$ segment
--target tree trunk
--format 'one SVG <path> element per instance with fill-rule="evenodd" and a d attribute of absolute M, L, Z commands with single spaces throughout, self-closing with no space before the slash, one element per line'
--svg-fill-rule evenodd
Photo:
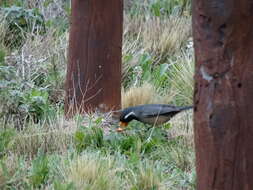
<path fill-rule="evenodd" d="M 196 64 L 194 101 L 195 105 L 194 124 L 196 151 L 197 185 L 197 190 L 249 190 L 253 189 L 253 87 L 253 5 L 252 1 L 246 0 L 193 0 L 193 28 Z"/>
<path fill-rule="evenodd" d="M 103 111 L 107 111 L 111 109 L 119 109 L 121 101 L 121 61 L 122 39 L 123 7 L 123 0 L 72 0 L 72 12 L 69 45 L 69 60 L 67 72 L 66 89 L 65 112 L 68 117 L 78 112 L 93 111 L 97 108 Z"/>

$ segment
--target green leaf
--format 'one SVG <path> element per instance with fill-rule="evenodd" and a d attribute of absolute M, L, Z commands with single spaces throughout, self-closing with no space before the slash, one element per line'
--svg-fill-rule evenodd
<path fill-rule="evenodd" d="M 167 70 L 168 72 L 169 64 L 161 64 L 160 67 L 160 74 L 161 76 L 165 74 L 166 74 Z"/>
<path fill-rule="evenodd" d="M 0 63 L 3 63 L 5 59 L 5 51 L 4 50 L 0 50 Z"/>
<path fill-rule="evenodd" d="M 97 125 L 101 124 L 103 119 L 104 118 L 100 117 L 96 119 L 95 122 Z"/>
<path fill-rule="evenodd" d="M 159 3 L 154 3 L 154 5 L 153 3 L 151 7 L 153 14 L 154 12 L 154 15 L 158 17 L 161 16 L 160 10 L 160 6 Z"/>
<path fill-rule="evenodd" d="M 53 0 L 46 0 L 43 5 L 46 9 L 52 2 L 53 4 Z"/>
<path fill-rule="evenodd" d="M 47 181 L 49 172 L 49 162 L 47 156 L 43 155 L 39 155 L 32 163 L 32 167 L 30 179 L 31 184 L 36 187 L 40 185 L 45 183 Z"/>

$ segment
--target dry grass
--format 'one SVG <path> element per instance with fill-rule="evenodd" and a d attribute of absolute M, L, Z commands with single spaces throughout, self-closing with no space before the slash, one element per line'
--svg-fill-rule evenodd
<path fill-rule="evenodd" d="M 73 134 L 76 130 L 77 124 L 74 120 L 68 121 L 64 120 L 62 116 L 56 120 L 52 124 L 48 125 L 49 124 L 41 125 L 31 124 L 15 136 L 14 141 L 12 147 L 10 151 L 17 155 L 27 155 L 32 157 L 38 154 L 38 150 L 43 152 L 50 153 L 54 152 L 63 153 L 67 152 L 69 146 L 73 144 L 72 139 L 73 141 Z"/>
<path fill-rule="evenodd" d="M 5 47 L 5 43 L 4 43 L 7 30 L 6 24 L 6 20 L 4 15 L 0 13 L 0 48 L 6 50 L 9 48 Z"/>
<path fill-rule="evenodd" d="M 59 114 L 56 119 L 47 123 L 42 123 L 38 124 L 30 123 L 26 124 L 26 127 L 15 135 L 10 150 L 13 154 L 20 155 L 27 155 L 31 157 L 36 156 L 39 151 L 47 153 L 66 153 L 74 144 L 73 140 L 74 134 L 79 127 L 92 127 L 101 128 L 104 132 L 105 136 L 111 133 L 115 133 L 115 128 L 112 127 L 119 122 L 112 117 L 112 112 L 104 113 L 98 112 L 90 114 L 86 114 L 80 115 L 73 119 L 67 120 L 64 117 L 64 115 Z"/>
<path fill-rule="evenodd" d="M 141 166 L 138 173 L 137 174 L 134 178 L 135 184 L 133 185 L 133 189 L 149 190 L 154 189 L 161 190 L 165 190 L 166 188 L 163 181 L 162 180 L 161 173 L 163 172 L 159 171 L 155 171 L 158 169 L 148 166 L 149 167 Z"/>
<path fill-rule="evenodd" d="M 140 17 L 131 18 L 127 15 L 125 15 L 124 22 L 123 45 L 123 79 L 125 79 L 127 74 L 128 74 L 129 68 L 136 66 L 138 63 L 139 56 L 144 52 L 149 52 L 154 58 L 156 63 L 160 63 L 159 61 L 169 56 L 173 56 L 179 52 L 183 45 L 185 45 L 187 41 L 191 36 L 191 19 L 188 17 L 184 17 L 172 16 L 168 19 L 163 19 L 159 17 L 152 17 L 148 19 L 144 19 Z M 130 55 L 134 57 L 130 61 L 126 62 L 124 58 Z"/>
<path fill-rule="evenodd" d="M 168 137 L 170 138 L 185 137 L 183 138 L 187 141 L 184 141 L 191 146 L 193 146 L 194 142 L 193 125 L 193 109 L 191 109 L 183 112 L 177 115 L 170 120 L 172 127 L 168 132 Z"/>
<path fill-rule="evenodd" d="M 118 117 L 119 112 L 118 111 L 110 112 L 103 113 L 99 111 L 95 111 L 95 112 L 87 114 L 87 112 L 82 119 L 81 125 L 85 127 L 93 127 L 101 128 L 103 131 L 105 135 L 109 135 L 111 133 L 115 133 L 115 129 L 114 126 L 117 126 L 118 122 Z"/>
<path fill-rule="evenodd" d="M 24 187 L 22 187 L 22 185 L 24 181 L 28 180 L 28 176 L 29 178 L 27 171 L 30 166 L 30 161 L 24 162 L 19 160 L 22 160 L 14 154 L 7 155 L 9 156 L 1 160 L 0 167 L 0 189 L 12 189 L 10 188 L 19 189 L 24 189 Z"/>
<path fill-rule="evenodd" d="M 108 189 L 123 190 L 135 189 L 142 190 L 150 190 L 152 189 L 163 190 L 167 189 L 165 183 L 164 179 L 162 175 L 162 170 L 158 163 L 152 163 L 144 161 L 144 164 L 139 164 L 134 168 L 129 167 L 125 159 L 121 157 L 102 156 L 98 153 L 94 154 L 95 153 L 85 152 L 83 155 L 75 157 L 66 167 L 66 160 L 64 163 L 60 163 L 60 170 L 62 174 L 65 183 L 73 182 L 77 189 L 102 190 L 110 190 Z"/>
<path fill-rule="evenodd" d="M 15 157 L 11 156 L 7 157 L 7 158 L 4 163 L 2 162 L 1 161 L 0 168 L 0 189 L 2 185 L 7 183 L 12 176 L 13 178 L 13 174 L 14 175 L 17 168 L 17 159 Z"/>
<path fill-rule="evenodd" d="M 116 165 L 114 160 L 109 157 L 102 157 L 98 155 L 100 154 L 92 154 L 88 153 L 90 154 L 85 154 L 74 159 L 70 161 L 70 165 L 66 167 L 63 168 L 64 178 L 65 182 L 73 182 L 75 185 L 77 189 L 98 190 L 120 189 L 118 183 L 120 182 L 117 176 L 116 177 L 116 173 L 118 169 Z"/>
<path fill-rule="evenodd" d="M 151 84 L 146 82 L 142 85 L 138 87 L 130 87 L 128 90 L 124 91 L 123 89 L 122 94 L 122 108 L 144 104 L 150 104 L 161 103 L 161 104 L 170 102 L 173 98 L 176 95 L 172 92 L 167 92 L 169 93 L 165 95 L 161 95 L 158 90 L 156 90 L 154 86 Z"/>
<path fill-rule="evenodd" d="M 67 47 L 68 45 L 67 40 L 67 36 L 64 35 L 56 39 L 55 40 L 54 33 L 56 31 L 50 30 L 43 36 L 28 34 L 26 41 L 19 51 L 14 52 L 13 54 L 7 57 L 7 61 L 9 65 L 14 65 L 17 67 L 18 75 L 24 79 L 29 80 L 34 79 L 34 76 L 43 75 L 41 74 L 47 75 L 50 70 L 54 67 L 57 69 L 57 72 L 62 72 L 63 76 L 65 73 L 67 60 L 66 55 L 67 57 Z"/>
<path fill-rule="evenodd" d="M 123 53 L 125 48 L 130 49 L 129 47 L 130 45 L 135 52 L 142 51 L 148 51 L 154 55 L 158 57 L 172 55 L 176 53 L 182 46 L 191 36 L 191 18 L 182 16 L 180 17 L 176 16 L 172 16 L 168 19 L 163 19 L 159 17 L 152 17 L 148 19 L 143 19 L 139 17 L 137 18 L 131 18 L 131 19 L 127 16 L 125 16 L 124 27 L 124 38 Z M 138 44 L 133 48 L 134 41 L 138 41 Z M 130 39 L 134 39 L 133 43 L 128 44 Z M 129 46 L 124 45 L 129 44 Z"/>
<path fill-rule="evenodd" d="M 143 27 L 142 36 L 144 49 L 155 54 L 158 57 L 162 57 L 170 55 L 172 55 L 178 51 L 191 35 L 191 23 L 190 18 L 184 17 L 173 17 L 173 16 L 166 20 L 162 20 L 161 18 L 157 17 L 149 19 L 142 25 Z"/>

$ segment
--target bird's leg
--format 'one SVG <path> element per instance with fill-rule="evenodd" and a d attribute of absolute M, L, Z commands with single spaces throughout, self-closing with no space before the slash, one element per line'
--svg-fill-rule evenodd
<path fill-rule="evenodd" d="M 155 126 L 159 118 L 159 115 L 161 110 L 160 109 L 158 116 L 157 116 L 152 128 L 150 135 L 147 140 L 148 143 L 150 141 L 154 131 Z"/>
<path fill-rule="evenodd" d="M 151 139 L 155 128 L 155 125 L 153 125 L 153 126 L 150 133 L 149 137 L 147 138 L 146 142 L 150 142 Z"/>

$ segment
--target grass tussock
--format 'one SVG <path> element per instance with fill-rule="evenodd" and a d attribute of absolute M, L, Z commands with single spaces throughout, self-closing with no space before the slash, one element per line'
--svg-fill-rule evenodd
<path fill-rule="evenodd" d="M 99 155 L 93 154 L 88 154 L 77 157 L 76 159 L 71 160 L 70 165 L 65 168 L 64 169 L 64 178 L 65 182 L 73 182 L 75 185 L 77 189 L 83 189 L 96 190 L 98 189 L 103 190 L 114 189 L 118 189 L 120 180 L 116 175 L 117 169 L 118 169 L 114 160 L 109 157 L 100 157 Z"/>
<path fill-rule="evenodd" d="M 161 168 L 157 167 L 150 167 L 145 164 L 140 166 L 139 167 L 137 174 L 138 175 L 133 176 L 134 184 L 132 188 L 134 189 L 138 189 L 147 190 L 154 189 L 165 190 L 166 188 L 163 182 L 162 172 Z"/>
<path fill-rule="evenodd" d="M 7 183 L 14 175 L 16 170 L 17 170 L 18 166 L 17 165 L 17 159 L 14 158 L 16 157 L 10 156 L 9 157 L 5 159 L 7 160 L 5 162 L 1 161 L 0 166 L 0 187 Z"/>
<path fill-rule="evenodd" d="M 123 89 L 122 94 L 122 108 L 144 104 L 167 103 L 169 101 L 169 97 L 168 95 L 164 96 L 160 95 L 158 90 L 156 90 L 154 86 L 152 84 L 148 83 L 144 83 L 144 84 L 138 87 L 130 87 L 128 90 L 124 91 Z M 173 96 L 172 94 L 170 98 L 174 97 Z"/>
<path fill-rule="evenodd" d="M 170 131 L 168 133 L 168 137 L 171 138 L 183 137 L 187 144 L 193 146 L 194 142 L 193 141 L 193 124 L 192 120 L 193 114 L 193 110 L 187 110 L 189 111 L 185 111 L 180 114 L 177 115 L 173 118 L 172 118 L 170 122 L 172 126 L 174 126 L 176 127 L 172 127 Z"/>
<path fill-rule="evenodd" d="M 124 48 L 131 50 L 126 47 L 132 47 L 131 51 L 136 50 L 143 48 L 143 51 L 148 51 L 157 56 L 165 56 L 172 55 L 180 50 L 186 42 L 191 36 L 191 19 L 188 17 L 184 17 L 172 16 L 167 19 L 163 19 L 159 17 L 152 17 L 148 19 L 143 19 L 139 17 L 135 18 L 129 18 L 127 15 L 124 24 L 125 25 L 124 30 L 124 42 L 127 43 L 131 40 L 139 43 L 134 43 L 128 45 L 130 46 L 123 45 Z M 135 46 L 132 45 L 135 44 Z"/>
<path fill-rule="evenodd" d="M 169 19 L 163 20 L 158 17 L 157 19 L 156 17 L 148 20 L 143 25 L 143 29 L 142 36 L 144 49 L 153 53 L 158 57 L 162 57 L 164 58 L 166 56 L 175 54 L 183 45 L 188 39 L 190 37 L 191 33 L 191 23 L 189 18 L 185 17 L 170 17 Z"/>
<path fill-rule="evenodd" d="M 181 56 L 177 57 L 176 62 L 172 62 L 171 67 L 170 65 L 171 71 L 169 74 L 171 79 L 171 90 L 177 92 L 177 101 L 186 105 L 191 105 L 193 99 L 194 81 L 193 77 L 194 73 L 194 63 L 193 56 L 191 52 L 183 52 Z"/>
<path fill-rule="evenodd" d="M 17 155 L 27 155 L 33 157 L 38 153 L 38 150 L 49 153 L 56 152 L 63 153 L 67 152 L 68 149 L 72 142 L 73 135 L 76 129 L 77 124 L 73 121 L 67 121 L 62 118 L 50 125 L 44 124 L 44 126 L 39 125 L 29 124 L 25 129 L 18 133 L 13 140 L 13 144 L 10 151 Z"/>

